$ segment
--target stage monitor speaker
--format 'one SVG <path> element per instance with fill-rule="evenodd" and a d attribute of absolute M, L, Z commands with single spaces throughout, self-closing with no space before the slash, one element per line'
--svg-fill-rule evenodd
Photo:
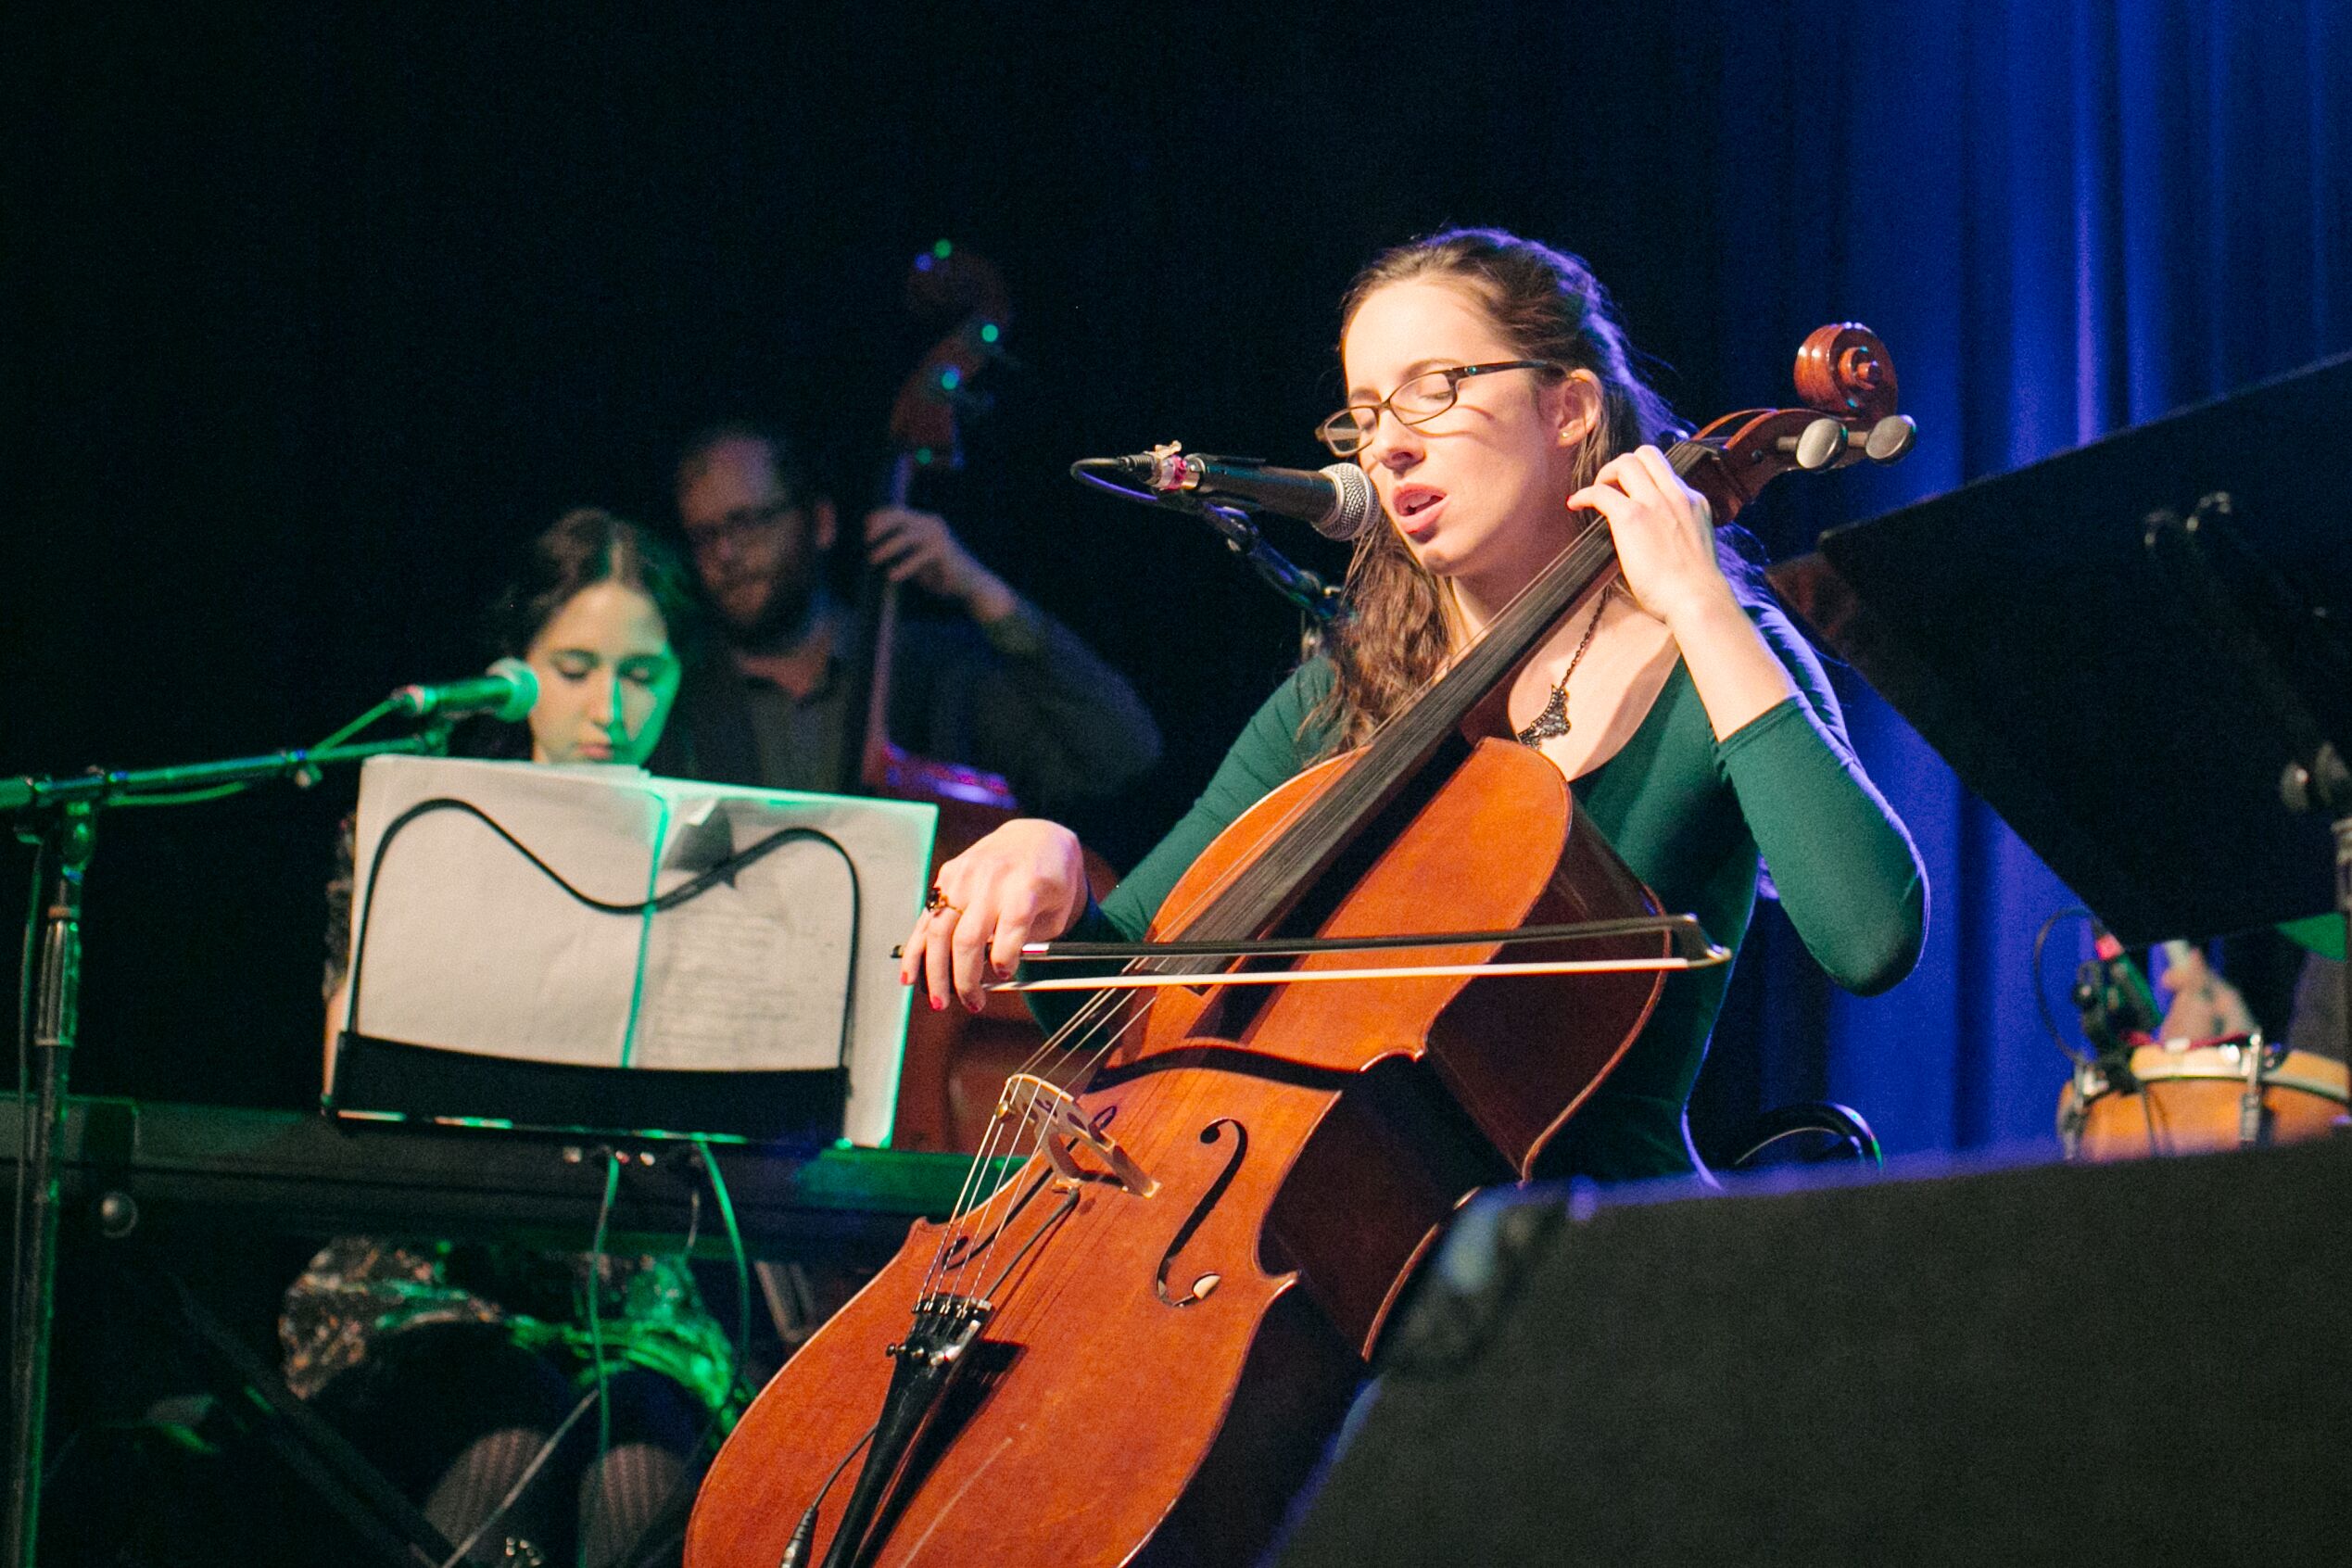
<path fill-rule="evenodd" d="M 2352 1562 L 2352 1144 L 2341 1140 L 2302 1147 L 2098 1167 L 2043 1167 L 1673 1201 L 1603 1201 L 1553 1188 L 1491 1198 L 1464 1214 L 1389 1346 L 1322 1477 L 1296 1508 L 1279 1568 L 1486 1563 L 1707 1564 L 2271 1563 Z"/>

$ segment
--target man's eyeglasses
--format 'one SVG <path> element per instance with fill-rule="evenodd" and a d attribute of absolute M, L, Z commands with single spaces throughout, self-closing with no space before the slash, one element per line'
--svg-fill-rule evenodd
<path fill-rule="evenodd" d="M 1384 409 L 1408 427 L 1426 424 L 1455 405 L 1461 382 L 1472 376 L 1524 369 L 1559 373 L 1566 368 L 1551 360 L 1524 360 L 1437 369 L 1403 383 L 1379 403 L 1348 407 L 1324 420 L 1317 428 L 1318 438 L 1336 456 L 1353 456 L 1370 444 Z"/>
<path fill-rule="evenodd" d="M 722 544 L 734 545 L 769 527 L 799 509 L 799 503 L 788 495 L 756 506 L 739 508 L 707 522 L 683 524 L 682 531 L 689 550 L 697 558 L 715 551 Z"/>

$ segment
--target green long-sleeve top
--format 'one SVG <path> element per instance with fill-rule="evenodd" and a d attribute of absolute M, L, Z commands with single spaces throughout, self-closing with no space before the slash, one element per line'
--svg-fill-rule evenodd
<path fill-rule="evenodd" d="M 1854 758 L 1832 689 L 1811 650 L 1776 605 L 1751 603 L 1749 613 L 1801 691 L 1718 742 L 1686 668 L 1678 664 L 1647 716 L 1622 750 L 1573 784 L 1581 807 L 1668 912 L 1694 914 L 1712 938 L 1736 951 L 1751 921 L 1760 854 L 1792 924 L 1815 957 L 1842 987 L 1867 995 L 1890 987 L 1910 971 L 1924 938 L 1928 886 L 1912 840 Z M 1682 1116 L 1729 978 L 1729 965 L 1673 974 L 1643 1034 L 1569 1126 L 1544 1164 L 1547 1170 L 1616 1181 L 1688 1171 L 1692 1164 Z M 1254 714 L 1192 809 L 1070 935 L 1080 940 L 1137 940 L 1183 872 L 1226 826 L 1321 754 L 1325 735 L 1306 722 L 1334 677 L 1329 664 L 1315 660 L 1299 668 Z"/>

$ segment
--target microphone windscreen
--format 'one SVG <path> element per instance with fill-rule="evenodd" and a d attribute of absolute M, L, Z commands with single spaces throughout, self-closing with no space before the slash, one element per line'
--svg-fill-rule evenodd
<path fill-rule="evenodd" d="M 487 673 L 491 677 L 503 680 L 509 688 L 508 694 L 493 712 L 498 720 L 510 723 L 519 722 L 525 718 L 536 704 L 539 692 L 537 677 L 527 663 L 511 655 L 495 661 Z"/>
<path fill-rule="evenodd" d="M 1337 494 L 1333 508 L 1324 517 L 1312 523 L 1317 531 L 1331 538 L 1345 541 L 1354 539 L 1365 532 L 1380 515 L 1380 506 L 1373 487 L 1360 466 L 1353 462 L 1345 461 L 1329 464 L 1318 472 L 1334 484 Z"/>

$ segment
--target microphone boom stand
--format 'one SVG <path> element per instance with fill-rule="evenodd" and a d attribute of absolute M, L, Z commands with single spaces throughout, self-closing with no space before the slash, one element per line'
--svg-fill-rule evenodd
<path fill-rule="evenodd" d="M 1313 571 L 1296 565 L 1272 548 L 1243 510 L 1190 497 L 1168 497 L 1165 502 L 1195 512 L 1268 585 L 1309 617 L 1308 637 L 1314 638 L 1342 612 L 1344 592 Z"/>
<path fill-rule="evenodd" d="M 32 1047 L 39 1103 L 17 1180 L 31 1195 L 30 1258 L 19 1237 L 9 1370 L 12 1416 L 8 1568 L 35 1568 L 60 1200 L 56 1160 L 78 1026 L 82 951 L 80 928 L 84 876 L 95 846 L 97 809 L 109 803 L 167 803 L 172 797 L 291 776 L 308 781 L 321 769 L 379 755 L 437 753 L 446 749 L 449 727 L 439 725 L 398 740 L 310 749 L 289 749 L 259 756 L 152 769 L 0 780 L 0 811 L 19 817 L 18 837 L 35 845 L 49 871 L 32 1016 Z"/>
<path fill-rule="evenodd" d="M 1345 589 L 1325 581 L 1318 573 L 1296 565 L 1269 544 L 1242 507 L 1211 501 L 1193 488 L 1160 487 L 1140 489 L 1111 475 L 1132 476 L 1134 463 L 1150 464 L 1155 458 L 1172 457 L 1179 448 L 1173 442 L 1146 458 L 1132 460 L 1084 460 L 1070 466 L 1071 476 L 1086 486 L 1134 502 L 1199 515 L 1271 588 L 1303 613 L 1302 652 L 1312 653 L 1319 645 L 1323 630 L 1345 612 Z"/>

